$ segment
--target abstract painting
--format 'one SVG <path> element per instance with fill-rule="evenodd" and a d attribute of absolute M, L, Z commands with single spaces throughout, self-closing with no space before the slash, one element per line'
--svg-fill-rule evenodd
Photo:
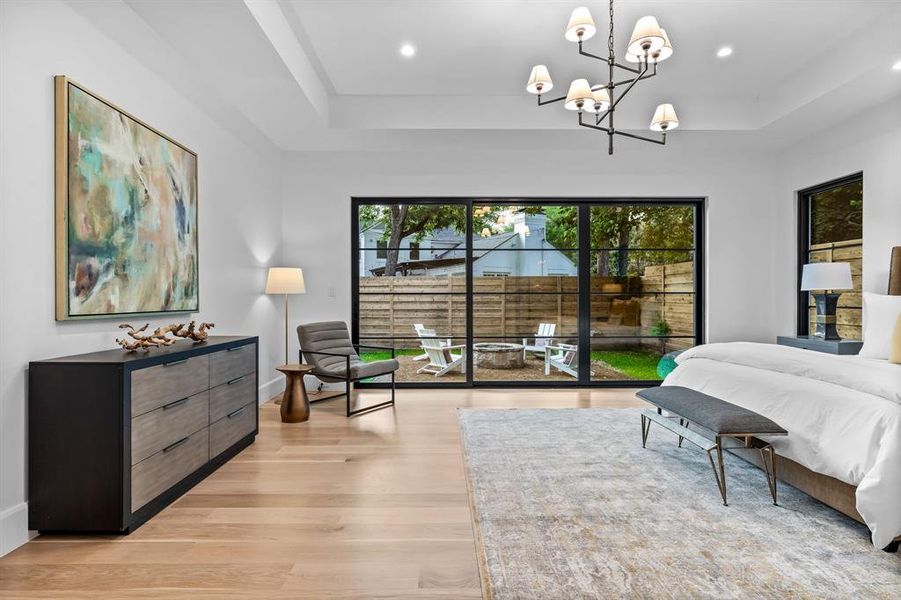
<path fill-rule="evenodd" d="M 56 167 L 57 319 L 90 318 L 142 313 L 187 312 L 198 311 L 197 154 L 61 75 L 56 79 Z"/>

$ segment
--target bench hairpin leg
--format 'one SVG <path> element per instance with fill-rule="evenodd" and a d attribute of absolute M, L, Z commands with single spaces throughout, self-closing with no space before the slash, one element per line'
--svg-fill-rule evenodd
<path fill-rule="evenodd" d="M 678 447 L 681 448 L 683 440 L 683 436 L 679 435 L 678 438 Z M 679 422 L 680 426 L 685 426 L 685 423 L 683 418 L 679 418 Z"/>
<path fill-rule="evenodd" d="M 723 451 L 720 437 L 717 435 L 716 442 L 716 446 L 707 450 L 708 458 L 715 477 L 717 485 L 722 497 L 724 506 L 728 506 L 727 499 L 726 485 L 723 458 Z M 718 470 L 717 467 L 714 463 L 712 455 L 713 450 L 717 450 L 717 461 L 719 468 Z"/>
<path fill-rule="evenodd" d="M 768 444 L 759 448 L 760 455 L 766 476 L 768 485 L 772 496 L 774 505 L 778 505 L 777 500 L 777 489 L 775 463 L 775 458 L 773 448 Z"/>
<path fill-rule="evenodd" d="M 643 415 L 641 415 L 642 440 L 642 447 L 645 448 L 647 439 L 649 432 L 651 423 L 650 419 L 648 419 Z"/>

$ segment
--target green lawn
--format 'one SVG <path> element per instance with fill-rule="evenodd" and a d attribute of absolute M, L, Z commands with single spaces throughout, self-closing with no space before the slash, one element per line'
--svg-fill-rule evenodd
<path fill-rule="evenodd" d="M 641 350 L 604 350 L 591 352 L 592 361 L 600 361 L 609 365 L 614 369 L 623 373 L 632 379 L 641 380 L 659 380 L 657 373 L 657 366 L 659 359 L 659 353 Z"/>
<path fill-rule="evenodd" d="M 659 358 L 659 353 L 651 351 L 639 350 L 596 350 L 591 352 L 591 361 L 599 361 L 607 364 L 612 368 L 625 374 L 628 378 L 638 380 L 658 380 L 657 369 Z M 361 356 L 365 362 L 392 358 L 390 351 L 384 350 L 362 350 Z M 400 349 L 395 351 L 395 356 L 416 356 L 422 353 L 422 349 Z"/>
<path fill-rule="evenodd" d="M 367 350 L 365 347 L 360 349 L 360 355 L 363 360 L 367 362 L 390 359 L 392 356 L 390 350 Z M 399 349 L 395 351 L 395 356 L 417 356 L 423 353 L 423 350 L 419 349 Z"/>

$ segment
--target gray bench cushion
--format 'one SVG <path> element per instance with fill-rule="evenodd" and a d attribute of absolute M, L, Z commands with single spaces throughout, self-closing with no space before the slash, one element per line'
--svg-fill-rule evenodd
<path fill-rule="evenodd" d="M 787 434 L 787 431 L 771 420 L 752 411 L 698 391 L 679 386 L 661 386 L 643 390 L 637 393 L 639 397 L 660 408 L 669 411 L 719 435 L 744 434 Z"/>

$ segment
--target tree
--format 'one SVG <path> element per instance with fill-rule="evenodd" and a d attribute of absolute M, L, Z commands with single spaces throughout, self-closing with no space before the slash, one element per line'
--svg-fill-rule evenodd
<path fill-rule="evenodd" d="M 591 208 L 590 228 L 591 246 L 596 251 L 596 261 L 592 271 L 600 276 L 625 276 L 629 274 L 630 248 L 639 247 L 660 249 L 669 248 L 687 248 L 693 246 L 693 208 L 688 206 L 644 205 L 599 205 Z M 542 208 L 548 217 L 548 242 L 559 248 L 578 248 L 578 209 L 574 206 L 549 206 Z M 637 265 L 639 272 L 643 265 L 668 263 L 687 259 L 683 255 L 665 251 L 656 250 L 651 252 L 642 252 Z M 611 269 L 610 253 L 615 251 L 615 268 Z"/>
<path fill-rule="evenodd" d="M 382 205 L 364 205 L 360 207 L 359 219 L 363 228 L 378 224 L 384 227 L 383 239 L 388 243 L 384 276 L 396 276 L 400 244 L 405 239 L 410 237 L 417 242 L 430 233 L 443 228 L 450 228 L 465 236 L 466 226 L 466 209 L 464 205 L 444 204 L 386 204 Z M 478 233 L 485 225 L 489 226 L 495 217 L 492 210 L 477 218 L 473 217 L 473 230 Z"/>

